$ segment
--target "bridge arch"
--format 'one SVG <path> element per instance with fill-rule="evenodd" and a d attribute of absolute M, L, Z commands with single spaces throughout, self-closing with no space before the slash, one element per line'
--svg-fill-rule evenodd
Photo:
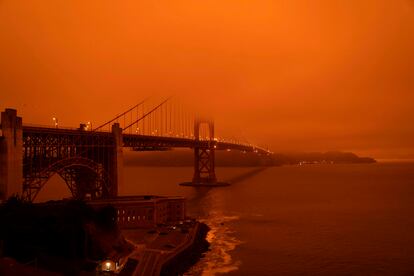
<path fill-rule="evenodd" d="M 23 186 L 23 198 L 29 201 L 33 201 L 52 176 L 56 174 L 60 176 L 65 182 L 74 198 L 81 199 L 89 195 L 93 199 L 107 197 L 111 192 L 112 187 L 108 173 L 103 168 L 102 164 L 98 163 L 93 160 L 83 157 L 73 157 L 60 160 L 50 165 L 33 177 L 26 180 Z"/>

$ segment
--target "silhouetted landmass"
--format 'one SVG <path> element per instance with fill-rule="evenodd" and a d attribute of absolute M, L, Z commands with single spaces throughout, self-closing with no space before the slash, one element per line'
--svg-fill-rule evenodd
<path fill-rule="evenodd" d="M 253 153 L 245 153 L 237 151 L 216 151 L 216 166 L 248 167 L 253 166 L 277 166 L 284 165 L 307 164 L 319 163 L 338 164 L 371 163 L 376 163 L 375 159 L 368 157 L 360 157 L 353 153 L 347 152 L 327 152 L 323 153 L 319 152 L 303 153 L 277 153 L 270 156 L 260 155 Z M 132 166 L 193 166 L 194 155 L 192 151 L 188 150 L 172 150 L 174 151 L 150 152 L 125 152 L 125 164 Z"/>
<path fill-rule="evenodd" d="M 296 164 L 305 163 L 303 164 L 310 163 L 308 164 L 315 163 L 320 163 L 343 164 L 366 163 L 375 163 L 376 161 L 375 159 L 368 157 L 360 157 L 353 153 L 349 152 L 337 152 L 331 151 L 333 152 L 327 152 L 323 153 L 319 152 L 301 153 L 292 153 L 274 154 L 273 158 L 282 164 Z"/>
<path fill-rule="evenodd" d="M 58 201 L 41 204 L 26 203 L 12 197 L 0 209 L 0 240 L 2 244 L 2 255 L 15 259 L 21 263 L 31 263 L 48 270 L 68 275 L 76 275 L 83 271 L 95 271 L 96 262 L 114 254 L 121 254 L 131 249 L 120 234 L 115 221 L 115 209 L 110 206 L 95 210 L 81 201 Z"/>

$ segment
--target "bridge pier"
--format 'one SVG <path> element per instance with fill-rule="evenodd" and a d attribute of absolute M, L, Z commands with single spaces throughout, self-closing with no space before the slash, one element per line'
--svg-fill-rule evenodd
<path fill-rule="evenodd" d="M 119 124 L 120 123 L 116 123 L 112 125 L 112 133 L 114 137 L 114 145 L 112 154 L 111 167 L 109 173 L 111 180 L 112 185 L 109 197 L 118 197 L 118 190 L 119 186 L 123 184 L 123 140 L 122 129 Z"/>
<path fill-rule="evenodd" d="M 23 163 L 22 154 L 23 150 L 22 127 L 22 118 L 17 116 L 17 111 L 13 109 L 7 109 L 1 113 L 1 122 L 0 145 L 0 200 L 7 200 L 10 196 L 17 195 L 21 196 L 23 188 L 22 184 L 23 182 Z"/>
<path fill-rule="evenodd" d="M 215 152 L 216 142 L 214 139 L 214 122 L 211 120 L 196 119 L 194 122 L 194 134 L 195 138 L 194 157 L 194 174 L 192 182 L 186 182 L 179 185 L 186 186 L 211 186 L 209 187 L 218 186 L 227 186 L 230 184 L 223 182 L 218 182 L 215 172 Z M 200 128 L 202 124 L 208 124 L 209 132 L 209 139 L 207 143 L 203 143 L 200 139 Z"/>

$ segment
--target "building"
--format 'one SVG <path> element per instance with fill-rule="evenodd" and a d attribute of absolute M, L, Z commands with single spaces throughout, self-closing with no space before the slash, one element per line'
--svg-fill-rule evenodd
<path fill-rule="evenodd" d="M 155 225 L 181 221 L 185 219 L 186 215 L 185 205 L 185 201 L 184 197 L 173 197 L 151 196 L 121 196 L 116 198 L 106 199 L 101 199 L 90 201 L 87 203 L 94 208 L 101 208 L 108 205 L 113 206 L 116 210 L 117 216 L 116 220 L 120 228 L 149 228 L 157 226 Z"/>

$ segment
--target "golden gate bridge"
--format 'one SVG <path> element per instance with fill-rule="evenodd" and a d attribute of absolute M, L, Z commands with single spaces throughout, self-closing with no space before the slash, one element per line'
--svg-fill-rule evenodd
<path fill-rule="evenodd" d="M 270 156 L 271 152 L 267 149 L 233 139 L 229 140 L 215 137 L 214 121 L 210 118 L 200 117 L 196 113 L 185 110 L 182 106 L 168 98 L 156 104 L 150 104 L 148 100 L 143 100 L 110 120 L 96 127 L 89 122 L 85 124 L 80 124 L 79 128 L 61 128 L 55 119 L 55 127 L 27 125 L 22 124 L 22 118 L 17 116 L 17 111 L 13 109 L 7 109 L 1 113 L 0 158 L 0 199 L 6 199 L 13 195 L 17 195 L 28 201 L 33 201 L 47 182 L 53 175 L 58 174 L 66 183 L 74 198 L 81 199 L 87 197 L 92 199 L 107 198 L 115 198 L 118 194 L 118 186 L 123 182 L 123 147 L 130 148 L 136 151 L 149 151 L 166 150 L 174 148 L 190 148 L 194 150 L 194 173 L 193 178 L 189 185 L 196 186 L 215 186 L 223 184 L 217 181 L 215 170 L 215 150 L 236 150 Z"/>

